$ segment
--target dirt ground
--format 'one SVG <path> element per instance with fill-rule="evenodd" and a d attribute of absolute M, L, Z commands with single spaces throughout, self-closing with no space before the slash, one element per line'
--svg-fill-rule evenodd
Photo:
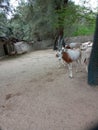
<path fill-rule="evenodd" d="M 55 52 L 50 49 L 48 50 L 36 51 L 16 57 L 12 58 L 7 58 L 0 61 L 0 126 L 1 130 L 82 130 L 86 129 L 86 130 L 96 122 L 98 121 L 98 87 L 92 87 L 87 84 L 87 74 L 81 65 L 83 72 L 79 71 L 77 74 L 75 71 L 75 65 L 73 68 L 73 72 L 74 78 L 70 79 L 68 76 L 67 66 L 58 68 L 58 60 L 55 56 Z"/>

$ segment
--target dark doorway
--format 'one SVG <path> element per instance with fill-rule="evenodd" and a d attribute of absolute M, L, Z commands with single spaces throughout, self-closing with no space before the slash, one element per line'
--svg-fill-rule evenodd
<path fill-rule="evenodd" d="M 3 48 L 4 48 L 5 55 L 8 55 L 8 51 L 7 46 L 6 44 L 3 44 Z"/>

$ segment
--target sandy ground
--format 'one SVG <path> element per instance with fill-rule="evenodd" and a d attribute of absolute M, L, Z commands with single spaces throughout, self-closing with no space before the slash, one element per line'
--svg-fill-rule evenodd
<path fill-rule="evenodd" d="M 68 78 L 67 66 L 58 68 L 58 60 L 55 56 L 55 51 L 51 50 L 38 51 L 27 54 L 22 55 L 18 57 L 3 59 L 5 60 L 0 60 L 0 128 L 3 130 L 83 130 L 88 128 L 96 122 L 98 121 L 98 87 L 90 87 L 87 83 L 87 74 L 83 68 L 81 72 L 75 73 L 75 65 L 73 69 L 74 78 L 72 79 Z"/>

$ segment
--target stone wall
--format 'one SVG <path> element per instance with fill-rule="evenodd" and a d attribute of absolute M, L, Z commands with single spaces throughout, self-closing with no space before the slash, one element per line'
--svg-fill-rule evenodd
<path fill-rule="evenodd" d="M 52 47 L 54 43 L 55 42 L 51 39 L 47 39 L 49 40 L 45 40 L 34 42 L 33 44 L 33 48 L 34 50 L 38 50 L 45 49 L 52 48 Z"/>
<path fill-rule="evenodd" d="M 46 49 L 50 49 L 48 48 L 52 49 L 51 48 L 53 49 L 54 44 L 54 40 L 50 39 L 47 40 L 37 41 L 33 43 L 33 50 L 37 50 Z M 83 42 L 89 41 L 93 41 L 93 35 L 89 35 L 91 36 L 82 36 L 72 37 L 68 38 L 68 39 L 67 43 L 74 42 L 80 43 Z M 66 39 L 65 38 L 65 40 L 66 40 Z"/>
<path fill-rule="evenodd" d="M 89 35 L 91 36 L 80 36 L 68 38 L 68 39 L 67 43 L 74 42 L 78 42 L 79 43 L 89 41 L 93 41 L 93 35 Z M 66 39 L 65 38 L 65 40 L 66 40 Z"/>

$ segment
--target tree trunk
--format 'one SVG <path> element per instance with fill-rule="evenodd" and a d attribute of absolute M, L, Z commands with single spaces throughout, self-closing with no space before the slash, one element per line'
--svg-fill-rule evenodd
<path fill-rule="evenodd" d="M 54 43 L 54 50 L 58 49 L 55 47 L 58 46 L 58 38 L 61 44 L 63 40 L 64 41 L 63 39 L 64 35 L 64 26 L 62 25 L 61 27 L 61 25 L 57 28 L 57 32 L 55 38 L 56 36 Z M 68 3 L 68 0 L 63 0 L 63 7 L 66 7 Z M 56 11 L 61 9 L 61 5 L 59 4 L 57 4 L 55 9 Z M 59 20 L 57 21 L 61 21 L 63 19 L 59 18 L 58 17 Z M 61 1 L 61 3 L 62 3 L 62 2 Z"/>
<path fill-rule="evenodd" d="M 89 63 L 88 68 L 88 84 L 92 86 L 94 86 L 98 85 L 98 14 L 96 20 L 96 25 L 94 37 L 93 43 L 92 50 Z"/>

